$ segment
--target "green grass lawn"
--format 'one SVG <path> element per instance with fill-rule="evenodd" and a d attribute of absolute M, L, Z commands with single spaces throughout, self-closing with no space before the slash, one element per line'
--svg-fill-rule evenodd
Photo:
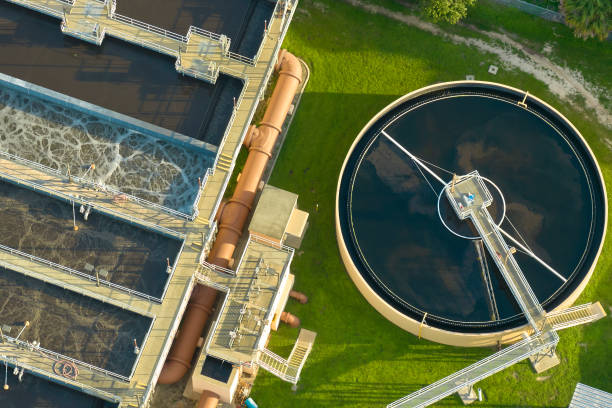
<path fill-rule="evenodd" d="M 337 249 L 333 214 L 337 181 L 341 165 L 352 141 L 370 118 L 387 104 L 410 91 L 437 82 L 464 79 L 467 73 L 474 73 L 477 79 L 496 81 L 527 90 L 554 105 L 579 128 L 596 153 L 607 181 L 608 191 L 612 191 L 612 154 L 603 141 L 611 132 L 599 124 L 596 118 L 561 101 L 548 91 L 544 84 L 521 72 L 501 70 L 496 77 L 486 73 L 488 65 L 495 62 L 495 56 L 482 54 L 466 46 L 458 46 L 422 31 L 350 6 L 338 0 L 302 0 L 284 46 L 305 60 L 311 68 L 311 78 L 271 179 L 271 184 L 300 194 L 299 207 L 310 212 L 310 226 L 301 249 L 296 255 L 292 268 L 296 278 L 295 289 L 308 294 L 311 300 L 305 306 L 290 300 L 287 310 L 301 318 L 303 327 L 319 332 L 317 341 L 306 365 L 296 392 L 286 383 L 260 370 L 252 395 L 260 407 L 380 407 L 491 354 L 493 349 L 454 348 L 420 340 L 390 323 L 375 311 L 358 292 L 345 271 Z M 486 395 L 486 402 L 476 404 L 495 407 L 566 407 L 578 381 L 612 392 L 610 345 L 612 341 L 612 321 L 609 317 L 594 324 L 562 331 L 558 352 L 563 364 L 541 375 L 551 377 L 539 382 L 526 361 L 478 383 Z M 609 90 L 612 85 L 609 73 L 611 49 L 594 42 L 577 42 L 564 27 L 486 3 L 479 6 L 466 22 L 488 30 L 498 26 L 535 44 L 553 41 L 561 48 L 555 57 L 569 66 L 585 70 L 585 78 Z M 578 302 L 600 300 L 608 312 L 612 299 L 610 240 L 608 240 L 595 274 Z M 269 348 L 283 356 L 288 356 L 299 330 L 283 326 L 271 339 Z M 437 404 L 441 406 L 461 406 L 458 397 L 452 396 Z"/>

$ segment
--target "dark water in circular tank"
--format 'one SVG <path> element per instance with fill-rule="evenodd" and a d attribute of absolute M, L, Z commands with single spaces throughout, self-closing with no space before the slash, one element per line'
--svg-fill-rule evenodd
<path fill-rule="evenodd" d="M 506 216 L 501 227 L 520 241 L 567 279 L 565 283 L 520 250 L 515 257 L 539 301 L 549 310 L 559 304 L 580 282 L 590 268 L 601 242 L 605 207 L 601 182 L 595 163 L 581 139 L 564 120 L 544 106 L 528 99 L 529 109 L 523 109 L 515 103 L 523 98 L 510 92 L 456 87 L 410 100 L 391 110 L 368 129 L 350 156 L 341 182 L 339 204 L 342 232 L 353 261 L 371 287 L 390 304 L 403 313 L 418 320 L 427 312 L 427 324 L 454 331 L 487 332 L 517 326 L 525 322 L 520 310 L 492 259 L 486 255 L 500 320 L 492 320 L 481 266 L 474 241 L 459 238 L 445 229 L 438 215 L 436 204 L 443 184 L 420 167 L 380 132 L 384 131 L 414 155 L 423 160 L 444 181 L 450 181 L 453 172 L 460 176 L 476 169 L 499 187 L 506 201 Z M 477 235 L 470 220 L 460 221 L 442 195 L 441 212 L 446 224 L 462 235 Z M 489 184 L 494 201 L 489 210 L 496 221 L 501 219 L 501 198 Z"/>

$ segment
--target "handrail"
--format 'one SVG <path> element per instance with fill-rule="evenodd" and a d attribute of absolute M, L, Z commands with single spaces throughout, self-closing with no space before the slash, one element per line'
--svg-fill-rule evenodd
<path fill-rule="evenodd" d="M 62 33 L 69 35 L 81 40 L 87 41 L 99 46 L 102 42 L 105 36 L 106 28 L 104 27 L 98 36 L 91 34 L 93 33 L 75 30 L 67 26 L 65 20 L 63 20 L 60 26 Z"/>
<path fill-rule="evenodd" d="M 186 239 L 183 239 L 182 242 L 181 246 L 175 257 L 174 261 L 165 285 L 160 299 L 164 299 L 170 283 L 173 277 L 175 272 L 178 265 L 179 260 L 185 247 Z"/>
<path fill-rule="evenodd" d="M 132 216 L 128 214 L 122 213 L 102 205 L 91 202 L 87 199 L 75 196 L 46 187 L 33 181 L 28 181 L 15 176 L 11 174 L 0 171 L 0 176 L 17 183 L 44 194 L 57 197 L 69 202 L 77 203 L 89 206 L 93 209 L 97 209 L 100 213 L 117 219 L 123 222 L 132 223 L 139 227 L 177 239 L 184 239 L 186 235 L 173 230 Z"/>
<path fill-rule="evenodd" d="M 210 31 L 193 26 L 190 26 L 188 32 L 187 38 L 189 38 L 189 34 L 192 32 L 200 36 L 212 39 L 212 40 L 219 41 L 221 40 L 221 35 L 214 33 Z"/>
<path fill-rule="evenodd" d="M 175 65 L 176 68 L 180 73 L 189 75 L 197 79 L 203 80 L 214 84 L 218 78 L 219 74 L 219 68 L 220 67 L 216 66 L 211 74 L 191 68 L 185 68 L 180 65 L 178 59 Z"/>
<path fill-rule="evenodd" d="M 140 407 L 148 407 L 150 402 L 149 401 L 155 388 L 169 351 L 172 344 L 172 340 L 175 336 L 179 326 L 181 319 L 173 319 L 173 321 L 165 336 L 162 349 L 160 352 L 151 377 L 147 386 L 144 392 L 143 398 Z M 192 291 L 195 284 L 195 275 L 192 275 L 187 283 L 183 292 L 180 298 L 181 300 L 176 313 L 177 317 L 183 315 L 190 297 L 189 294 Z"/>
<path fill-rule="evenodd" d="M 53 17 L 62 18 L 63 16 L 62 12 L 46 6 L 29 0 L 6 0 L 18 5 L 23 6 L 32 10 L 53 16 Z"/>
<path fill-rule="evenodd" d="M 265 348 L 261 350 L 261 354 L 267 355 L 277 362 L 283 365 L 288 365 L 288 360 L 285 359 L 273 352 L 266 348 Z"/>
<path fill-rule="evenodd" d="M 217 223 L 214 219 L 208 226 L 208 230 L 205 236 L 203 234 L 202 251 L 200 252 L 199 263 L 203 266 L 205 261 L 206 263 L 206 258 L 210 250 L 210 248 L 217 232 Z"/>
<path fill-rule="evenodd" d="M 121 401 L 121 398 L 113 394 L 65 377 L 61 377 L 54 373 L 47 372 L 30 364 L 21 361 L 17 358 L 3 354 L 0 356 L 0 360 L 6 361 L 7 363 L 16 367 L 21 367 L 26 369 L 36 376 L 44 377 L 50 381 L 57 382 L 74 389 L 76 389 L 93 396 L 107 400 L 107 401 L 117 403 Z"/>
<path fill-rule="evenodd" d="M 585 309 L 590 309 L 592 305 L 592 302 L 591 302 L 584 304 L 575 306 L 561 310 L 548 313 L 547 312 L 546 318 L 550 318 L 572 312 L 581 311 Z"/>
<path fill-rule="evenodd" d="M 256 234 L 251 234 L 250 239 L 256 242 L 270 246 L 284 251 L 288 253 L 294 253 L 294 248 L 285 245 L 267 238 L 261 236 Z"/>
<path fill-rule="evenodd" d="M 110 371 L 79 360 L 44 348 L 39 346 L 35 347 L 28 342 L 11 337 L 3 333 L 2 336 L 7 342 L 12 343 L 19 347 L 27 349 L 32 349 L 40 352 L 44 358 L 49 358 L 56 361 L 61 360 L 67 360 L 79 366 L 81 366 L 93 373 L 96 372 L 108 377 L 110 377 L 124 381 L 129 382 L 131 377 L 127 377 Z"/>
<path fill-rule="evenodd" d="M 108 28 L 107 34 L 115 37 L 124 41 L 130 42 L 147 47 L 151 49 L 168 55 L 174 57 L 178 57 L 179 51 L 174 49 L 169 48 L 160 44 L 154 43 L 147 40 L 141 39 L 125 31 L 120 29 L 115 26 L 109 27 Z"/>
<path fill-rule="evenodd" d="M 85 296 L 92 298 L 100 302 L 125 310 L 148 317 L 155 317 L 145 310 L 128 304 L 121 301 L 76 285 L 62 280 L 51 277 L 43 273 L 37 272 L 33 269 L 17 265 L 10 260 L 4 259 L 0 259 L 0 265 L 6 268 L 26 276 L 26 277 L 42 281 L 48 284 Z M 30 257 L 37 258 L 28 254 L 23 255 L 20 251 L 2 245 L 0 249 L 6 253 L 11 253 L 18 256 L 36 262 Z M 108 281 L 100 281 L 105 283 Z"/>
<path fill-rule="evenodd" d="M 258 364 L 267 371 L 288 382 L 295 384 L 297 383 L 298 378 L 296 375 L 292 375 L 288 374 L 289 370 L 297 374 L 297 370 L 289 366 L 287 360 L 279 356 L 268 349 L 266 347 L 260 351 L 260 355 L 258 356 L 257 363 Z M 275 362 L 283 366 L 285 370 L 284 372 L 274 367 L 266 362 L 261 356 L 266 356 L 270 358 Z"/>
<path fill-rule="evenodd" d="M 249 81 L 246 77 L 243 82 L 243 88 L 230 117 L 222 138 L 219 144 L 216 156 L 214 161 L 211 167 L 212 171 L 211 175 L 213 174 L 216 168 L 221 154 L 226 141 L 233 126 L 235 118 L 237 114 L 238 109 L 240 109 L 242 103 L 245 97 L 246 91 L 248 87 Z M 249 126 L 245 126 L 244 133 Z M 232 160 L 232 167 L 234 163 L 234 160 Z M 249 117 L 249 124 L 251 120 Z M 252 104 L 255 106 L 258 104 Z"/>
<path fill-rule="evenodd" d="M 131 25 L 135 26 L 146 31 L 161 35 L 167 38 L 184 43 L 187 43 L 187 39 L 186 37 L 167 30 L 135 19 L 130 17 L 115 13 L 112 18 L 118 21 Z"/>
<path fill-rule="evenodd" d="M 191 220 L 194 220 L 199 215 L 199 211 L 198 206 L 203 192 L 208 181 L 212 174 L 212 168 L 208 167 L 201 181 L 196 197 L 192 206 L 192 211 Z"/>
<path fill-rule="evenodd" d="M 218 283 L 213 281 L 207 276 L 196 270 L 194 273 L 194 276 L 197 281 L 202 283 L 213 288 L 226 293 L 229 294 L 231 289 L 227 286 Z M 224 308 L 218 308 L 221 310 Z M 215 330 L 210 330 L 213 331 Z"/>
<path fill-rule="evenodd" d="M 29 167 L 36 169 L 48 174 L 63 178 L 69 178 L 84 186 L 92 189 L 96 191 L 101 191 L 114 196 L 121 195 L 126 197 L 128 201 L 132 201 L 137 203 L 146 207 L 150 207 L 177 217 L 192 220 L 196 217 L 193 214 L 189 215 L 173 209 L 129 194 L 104 184 L 99 183 L 76 176 L 64 174 L 60 171 L 41 164 L 4 151 L 0 151 L 0 156 L 5 156 L 7 159 L 25 164 Z"/>
<path fill-rule="evenodd" d="M 140 360 L 141 356 L 143 355 L 143 351 L 151 333 L 157 317 L 158 316 L 154 315 L 151 318 L 148 330 L 144 337 L 144 339 L 140 345 L 138 351 L 136 359 L 133 364 L 132 367 L 129 377 L 131 379 L 133 376 Z"/>
<path fill-rule="evenodd" d="M 255 63 L 255 59 L 246 57 L 242 55 L 235 52 L 229 51 L 228 50 L 227 55 L 229 59 L 244 63 L 250 66 L 255 66 L 256 62 Z"/>
<path fill-rule="evenodd" d="M 559 337 L 553 330 L 552 332 L 541 332 L 531 337 L 526 338 L 455 373 L 390 404 L 386 408 L 413 407 L 424 407 L 449 395 L 466 386 L 471 385 L 516 363 L 530 356 L 543 351 L 557 344 Z M 498 361 L 505 357 L 511 357 L 509 360 Z M 431 393 L 430 398 L 425 395 Z M 511 354 L 518 351 L 517 355 Z"/>
<path fill-rule="evenodd" d="M 236 276 L 236 272 L 230 269 L 226 268 L 213 264 L 210 263 L 204 260 L 202 262 L 201 260 L 201 265 L 207 268 L 220 273 L 230 276 Z"/>
<path fill-rule="evenodd" d="M 92 281 L 99 281 L 96 277 L 74 269 L 53 262 L 21 251 L 4 245 L 0 243 L 0 250 L 23 257 L 30 260 L 62 271 L 67 272 L 71 275 L 76 275 L 82 278 Z M 161 303 L 162 299 L 125 287 L 103 279 L 99 279 L 100 283 L 106 286 L 117 289 L 142 298 L 159 303 Z"/>

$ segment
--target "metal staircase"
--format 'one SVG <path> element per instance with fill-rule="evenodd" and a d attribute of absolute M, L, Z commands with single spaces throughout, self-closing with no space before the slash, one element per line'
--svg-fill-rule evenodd
<path fill-rule="evenodd" d="M 299 376 L 308 356 L 310 353 L 316 337 L 316 333 L 305 329 L 301 329 L 297 340 L 287 360 L 265 348 L 261 351 L 257 363 L 267 371 L 285 381 L 295 384 L 299 381 Z"/>
<path fill-rule="evenodd" d="M 560 311 L 547 314 L 546 318 L 553 330 L 560 330 L 582 324 L 589 323 L 604 317 L 606 315 L 604 310 L 599 301 L 595 303 L 590 303 L 573 307 Z"/>
<path fill-rule="evenodd" d="M 223 153 L 219 155 L 217 163 L 217 168 L 223 171 L 228 171 L 230 170 L 232 165 L 233 159 L 232 157 L 224 153 Z"/>

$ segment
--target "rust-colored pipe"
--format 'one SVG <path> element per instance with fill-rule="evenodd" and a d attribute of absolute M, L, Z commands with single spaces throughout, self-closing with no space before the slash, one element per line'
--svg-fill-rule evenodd
<path fill-rule="evenodd" d="M 223 267 L 227 267 L 243 229 L 254 199 L 256 190 L 288 111 L 301 80 L 302 71 L 300 63 L 297 58 L 285 50 L 281 50 L 275 69 L 279 72 L 279 77 L 262 122 L 259 128 L 250 127 L 248 134 L 248 147 L 250 152 L 233 196 L 221 211 L 219 231 L 208 259 L 212 263 Z M 214 289 L 198 285 L 194 290 L 182 321 L 181 329 L 175 339 L 158 380 L 159 384 L 172 384 L 181 379 L 189 369 L 197 344 L 216 299 L 218 292 Z"/>
<path fill-rule="evenodd" d="M 211 391 L 205 389 L 202 393 L 198 403 L 197 408 L 213 408 L 217 407 L 219 399 L 219 396 L 215 393 Z"/>
<path fill-rule="evenodd" d="M 175 338 L 174 342 L 160 374 L 158 381 L 159 384 L 172 384 L 180 380 L 190 368 L 194 352 L 205 325 L 211 313 L 217 297 L 218 292 L 214 289 L 206 286 L 196 285 L 184 315 L 179 334 Z"/>
<path fill-rule="evenodd" d="M 298 291 L 292 290 L 289 292 L 289 296 L 299 301 L 300 303 L 305 304 L 308 302 L 308 296 L 303 293 Z"/>
<path fill-rule="evenodd" d="M 299 318 L 296 316 L 288 312 L 282 312 L 280 318 L 281 321 L 286 324 L 293 328 L 295 328 L 299 327 L 301 323 Z"/>
<path fill-rule="evenodd" d="M 224 267 L 228 267 L 238 241 L 242 233 L 256 195 L 257 189 L 284 121 L 301 81 L 302 73 L 301 65 L 298 59 L 286 50 L 281 50 L 276 67 L 279 72 L 279 77 L 262 121 L 258 128 L 251 126 L 245 139 L 245 145 L 250 150 L 240 178 L 232 197 L 225 206 L 220 217 L 219 230 L 214 244 L 209 255 L 208 262 Z"/>

